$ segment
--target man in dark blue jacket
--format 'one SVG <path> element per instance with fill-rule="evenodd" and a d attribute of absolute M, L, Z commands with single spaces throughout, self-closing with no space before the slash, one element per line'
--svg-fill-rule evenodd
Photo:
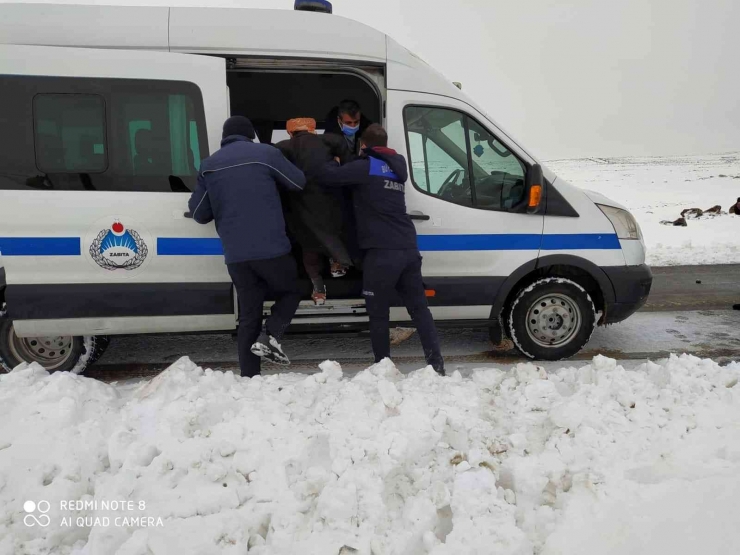
<path fill-rule="evenodd" d="M 405 158 L 387 147 L 387 134 L 381 125 L 371 124 L 361 137 L 362 157 L 341 167 L 334 164 L 326 166 L 321 173 L 320 180 L 325 186 L 346 186 L 351 188 L 359 246 L 364 251 L 363 268 L 363 291 L 370 323 L 371 340 L 376 363 L 390 355 L 389 310 L 395 292 L 399 294 L 419 333 L 427 363 L 444 376 L 444 366 L 435 325 L 427 303 L 421 272 L 422 258 L 418 249 L 415 227 L 406 211 L 405 188 L 408 173 Z"/>
<path fill-rule="evenodd" d="M 291 244 L 286 235 L 279 187 L 291 191 L 302 191 L 306 182 L 304 174 L 284 158 L 281 152 L 273 146 L 254 143 L 255 133 L 250 120 L 242 116 L 234 116 L 225 121 L 221 149 L 201 163 L 198 184 L 189 201 L 190 211 L 195 222 L 205 224 L 215 219 L 216 228 L 221 240 L 228 270 L 237 291 L 239 306 L 238 344 L 241 375 L 251 377 L 260 373 L 260 356 L 279 364 L 290 364 L 282 350 L 279 343 L 300 302 L 296 263 L 291 253 Z M 261 325 L 263 304 L 269 291 L 276 300 L 264 329 Z"/>

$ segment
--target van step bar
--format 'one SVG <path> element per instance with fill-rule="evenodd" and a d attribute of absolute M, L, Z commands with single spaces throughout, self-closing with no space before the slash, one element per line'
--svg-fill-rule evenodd
<path fill-rule="evenodd" d="M 364 299 L 347 299 L 345 300 L 327 300 L 324 305 L 317 306 L 311 301 L 301 301 L 295 315 L 294 320 L 309 317 L 326 317 L 353 316 L 366 317 L 367 313 Z M 269 316 L 271 308 L 274 302 L 266 302 L 263 307 L 263 316 Z"/>

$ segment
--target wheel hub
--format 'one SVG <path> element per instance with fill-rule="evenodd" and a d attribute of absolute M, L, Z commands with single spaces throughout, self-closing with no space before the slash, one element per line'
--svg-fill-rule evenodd
<path fill-rule="evenodd" d="M 538 299 L 531 306 L 527 315 L 527 331 L 531 339 L 541 346 L 546 347 L 559 347 L 571 341 L 580 327 L 581 321 L 581 315 L 577 303 L 567 295 L 561 294 L 549 294 Z"/>
<path fill-rule="evenodd" d="M 64 364 L 72 355 L 72 348 L 73 338 L 70 336 L 51 336 L 43 337 L 21 338 L 16 335 L 13 328 L 10 328 L 8 335 L 8 344 L 12 353 L 17 360 L 29 362 L 36 362 L 48 370 L 53 370 Z"/>

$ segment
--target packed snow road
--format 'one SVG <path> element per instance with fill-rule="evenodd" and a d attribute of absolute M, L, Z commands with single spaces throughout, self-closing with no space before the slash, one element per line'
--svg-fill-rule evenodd
<path fill-rule="evenodd" d="M 616 358 L 633 360 L 662 358 L 672 352 L 689 353 L 722 361 L 740 360 L 740 311 L 656 312 L 640 312 L 625 322 L 606 328 L 597 328 L 585 349 L 575 359 L 588 360 L 601 353 Z M 88 376 L 107 381 L 155 375 L 185 354 L 200 365 L 218 370 L 238 370 L 236 346 L 230 335 L 215 334 L 186 336 L 142 336 L 117 338 L 98 364 L 86 372 Z M 327 337 L 286 337 L 282 345 L 292 359 L 291 372 L 316 372 L 320 362 L 330 359 L 340 362 L 347 373 L 354 373 L 367 367 L 373 361 L 369 336 L 353 334 Z M 508 365 L 526 360 L 515 351 L 493 352 L 487 331 L 472 329 L 449 329 L 441 331 L 442 348 L 449 371 L 469 369 L 483 365 Z M 421 345 L 415 335 L 393 349 L 394 361 L 402 371 L 414 370 L 423 365 Z M 265 373 L 286 370 L 265 365 Z"/>
<path fill-rule="evenodd" d="M 591 341 L 577 358 L 585 361 L 599 353 L 624 359 L 660 358 L 671 352 L 686 352 L 723 361 L 740 359 L 740 312 L 730 310 L 732 305 L 740 302 L 740 265 L 714 265 L 710 266 L 681 266 L 654 268 L 654 283 L 648 303 L 641 312 L 621 324 L 596 330 Z M 229 334 L 116 337 L 98 364 L 88 371 L 88 375 L 107 381 L 154 375 L 185 353 L 200 364 L 211 368 L 232 370 L 237 368 L 236 346 Z M 338 337 L 287 337 L 284 346 L 293 357 L 292 371 L 316 371 L 318 363 L 333 356 L 344 365 L 346 371 L 361 371 L 371 360 L 370 342 L 366 335 L 346 335 Z M 515 351 L 493 352 L 485 330 L 441 330 L 444 353 L 449 365 L 458 366 L 469 364 L 517 362 L 523 360 Z M 417 338 L 413 338 L 394 349 L 394 357 L 402 370 L 415 369 L 420 363 L 421 348 Z"/>

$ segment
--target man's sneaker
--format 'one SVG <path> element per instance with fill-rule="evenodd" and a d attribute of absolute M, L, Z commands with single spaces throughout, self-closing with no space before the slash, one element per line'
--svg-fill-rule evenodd
<path fill-rule="evenodd" d="M 290 361 L 283 351 L 280 345 L 276 339 L 264 332 L 263 332 L 252 346 L 250 351 L 254 354 L 269 361 L 279 365 L 289 365 Z"/>
<path fill-rule="evenodd" d="M 347 272 L 347 267 L 342 264 L 334 259 L 330 259 L 330 269 L 332 278 L 337 278 L 344 277 Z"/>
<path fill-rule="evenodd" d="M 311 297 L 313 301 L 316 306 L 321 306 L 325 304 L 327 297 L 326 292 L 321 292 L 314 289 L 312 293 Z"/>

